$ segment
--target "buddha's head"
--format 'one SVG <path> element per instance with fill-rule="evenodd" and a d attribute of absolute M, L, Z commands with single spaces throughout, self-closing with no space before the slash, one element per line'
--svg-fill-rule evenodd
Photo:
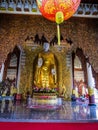
<path fill-rule="evenodd" d="M 48 42 L 45 42 L 43 46 L 44 51 L 47 52 L 48 51 L 50 46 Z"/>

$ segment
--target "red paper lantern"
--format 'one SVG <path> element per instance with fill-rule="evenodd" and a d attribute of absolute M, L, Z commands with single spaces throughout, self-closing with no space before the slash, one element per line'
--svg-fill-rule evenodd
<path fill-rule="evenodd" d="M 80 0 L 37 0 L 38 7 L 43 16 L 49 20 L 54 21 L 56 21 L 56 17 L 55 19 L 56 15 L 57 12 L 62 12 L 63 16 L 61 16 L 65 18 L 62 20 L 66 20 L 72 16 L 76 11 L 80 3 Z"/>
<path fill-rule="evenodd" d="M 60 45 L 60 31 L 59 24 L 63 22 L 65 20 L 66 20 L 72 16 L 76 11 L 80 3 L 80 0 L 37 0 L 38 7 L 43 16 L 49 20 L 54 21 L 57 23 L 57 29 L 58 41 L 58 45 Z"/>

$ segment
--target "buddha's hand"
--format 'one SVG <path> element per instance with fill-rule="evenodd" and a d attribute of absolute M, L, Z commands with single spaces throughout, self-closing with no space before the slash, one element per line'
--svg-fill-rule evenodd
<path fill-rule="evenodd" d="M 56 74 L 56 70 L 55 69 L 51 69 L 52 76 L 53 75 L 55 75 Z"/>
<path fill-rule="evenodd" d="M 41 58 L 39 58 L 38 61 L 38 67 L 40 68 L 41 67 L 43 63 L 43 59 Z"/>

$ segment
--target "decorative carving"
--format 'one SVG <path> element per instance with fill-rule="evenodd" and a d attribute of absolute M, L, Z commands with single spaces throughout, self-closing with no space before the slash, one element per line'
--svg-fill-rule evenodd
<path fill-rule="evenodd" d="M 40 42 L 41 42 L 38 34 L 36 34 L 34 38 L 34 43 L 40 44 Z"/>
<path fill-rule="evenodd" d="M 40 44 L 43 45 L 44 42 L 48 42 L 45 36 L 43 35 L 45 34 L 43 34 L 40 40 Z"/>

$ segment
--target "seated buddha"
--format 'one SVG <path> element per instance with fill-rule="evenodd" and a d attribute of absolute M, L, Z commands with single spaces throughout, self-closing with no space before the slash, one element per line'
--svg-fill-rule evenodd
<path fill-rule="evenodd" d="M 57 70 L 55 60 L 54 54 L 49 50 L 50 46 L 49 43 L 45 42 L 43 45 L 43 51 L 38 54 L 37 64 L 36 67 L 34 77 L 34 85 L 38 87 L 39 88 L 48 88 L 52 89 L 50 88 L 54 88 L 56 87 L 57 79 L 57 72 L 56 72 Z"/>

